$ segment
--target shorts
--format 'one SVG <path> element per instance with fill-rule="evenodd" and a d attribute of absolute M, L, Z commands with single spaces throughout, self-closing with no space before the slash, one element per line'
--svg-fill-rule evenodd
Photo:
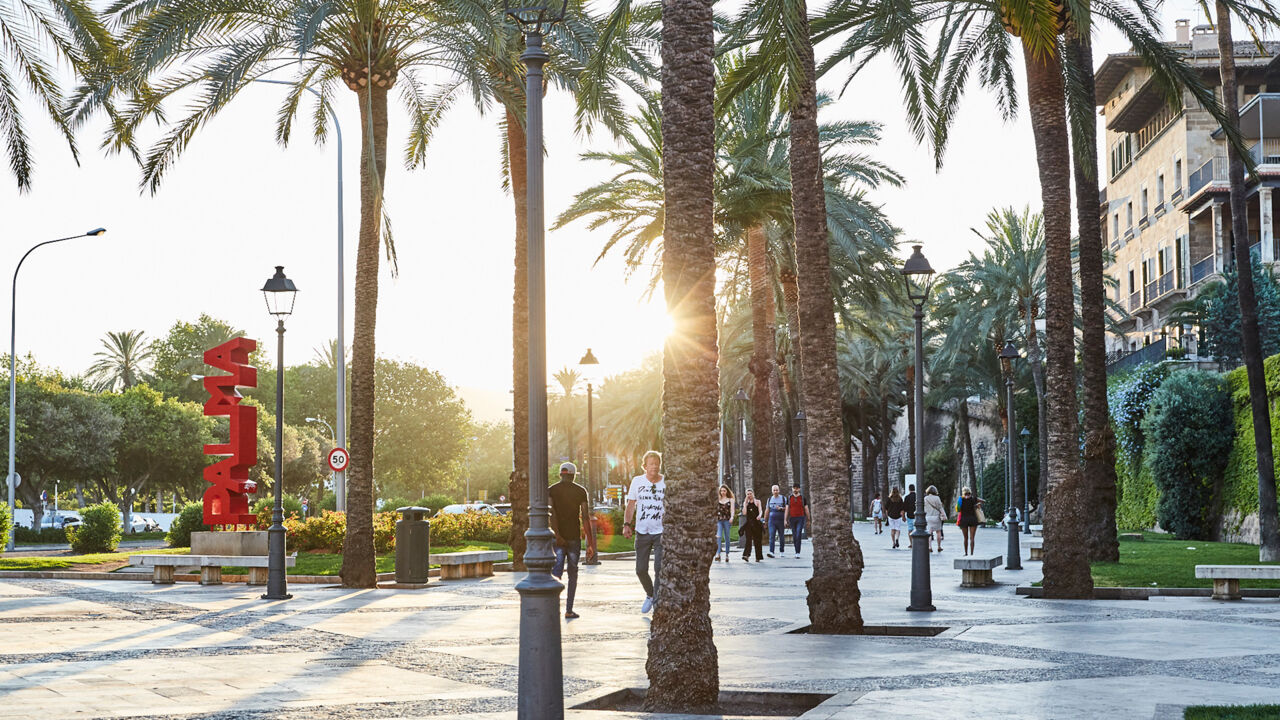
<path fill-rule="evenodd" d="M 940 531 L 942 526 L 942 521 L 940 516 L 926 516 L 927 532 L 931 533 Z"/>
<path fill-rule="evenodd" d="M 900 531 L 903 529 L 904 521 L 900 518 L 889 518 L 889 529 L 892 531 Z"/>

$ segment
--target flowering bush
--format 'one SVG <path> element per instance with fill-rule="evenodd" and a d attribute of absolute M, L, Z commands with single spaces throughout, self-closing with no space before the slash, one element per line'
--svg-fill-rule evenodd
<path fill-rule="evenodd" d="M 1163 363 L 1140 365 L 1128 375 L 1115 382 L 1109 393 L 1108 402 L 1115 426 L 1118 449 L 1117 460 L 1123 458 L 1136 470 L 1141 462 L 1144 443 L 1142 424 L 1149 403 L 1155 392 L 1169 375 L 1169 367 Z"/>
<path fill-rule="evenodd" d="M 461 544 L 466 541 L 506 543 L 511 529 L 512 521 L 511 516 L 493 515 L 469 511 L 464 513 L 438 516 L 430 520 L 431 545 L 441 546 Z"/>

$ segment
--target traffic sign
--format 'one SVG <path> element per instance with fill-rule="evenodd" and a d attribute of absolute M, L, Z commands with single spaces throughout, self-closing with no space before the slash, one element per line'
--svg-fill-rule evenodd
<path fill-rule="evenodd" d="M 336 472 L 344 471 L 349 462 L 349 455 L 345 449 L 339 447 L 330 451 L 327 458 L 329 467 Z"/>

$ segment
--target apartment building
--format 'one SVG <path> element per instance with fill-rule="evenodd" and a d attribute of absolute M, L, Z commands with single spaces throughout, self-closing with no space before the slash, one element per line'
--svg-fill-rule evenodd
<path fill-rule="evenodd" d="M 1230 260 L 1232 223 L 1228 197 L 1226 150 L 1220 127 L 1189 93 L 1183 92 L 1180 103 L 1172 101 L 1136 52 L 1110 54 L 1096 71 L 1096 99 L 1106 124 L 1104 168 L 1107 181 L 1099 203 L 1104 241 L 1114 256 L 1105 271 L 1116 282 L 1110 298 L 1126 313 L 1107 341 L 1114 368 L 1163 357 L 1168 349 L 1179 348 L 1196 358 L 1196 328 L 1168 325 L 1170 309 L 1219 276 Z M 1255 256 L 1270 264 L 1278 257 L 1272 210 L 1272 188 L 1280 185 L 1280 43 L 1236 42 L 1235 47 L 1242 133 L 1258 166 L 1258 178 L 1248 178 L 1247 225 Z M 1181 51 L 1209 87 L 1221 96 L 1216 32 L 1209 26 L 1190 27 L 1189 21 L 1179 19 L 1171 46 Z"/>

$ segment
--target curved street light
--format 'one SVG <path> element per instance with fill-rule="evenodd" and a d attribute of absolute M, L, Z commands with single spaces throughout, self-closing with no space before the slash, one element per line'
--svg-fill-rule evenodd
<path fill-rule="evenodd" d="M 107 231 L 100 227 L 81 234 L 46 241 L 36 244 L 26 251 L 15 268 L 12 285 L 11 310 L 11 337 L 9 393 L 8 473 L 7 477 L 8 493 L 8 504 L 11 521 L 11 529 L 6 540 L 6 549 L 12 551 L 15 545 L 16 522 L 12 522 L 14 517 L 16 480 L 15 463 L 16 424 L 16 285 L 19 271 L 29 255 L 38 248 L 47 245 L 84 237 L 99 237 Z"/>
<path fill-rule="evenodd" d="M 292 313 L 298 290 L 293 281 L 285 276 L 282 266 L 276 266 L 276 273 L 269 278 L 262 289 L 268 312 L 277 318 L 278 345 L 277 349 L 275 462 L 274 475 L 272 523 L 268 530 L 268 579 L 267 592 L 261 598 L 272 600 L 286 600 L 292 597 L 287 591 L 286 564 L 286 532 L 283 526 L 283 461 L 282 457 L 285 377 L 284 364 L 284 320 Z"/>
<path fill-rule="evenodd" d="M 912 563 L 911 587 L 909 611 L 933 611 L 929 561 L 930 544 L 924 511 L 923 456 L 924 413 L 923 374 L 923 327 L 924 305 L 928 300 L 935 272 L 921 252 L 921 245 L 915 244 L 911 255 L 900 270 L 906 285 L 907 295 L 914 305 L 914 422 L 917 429 L 915 446 L 912 450 L 917 480 L 916 506 L 913 529 L 911 533 Z"/>

